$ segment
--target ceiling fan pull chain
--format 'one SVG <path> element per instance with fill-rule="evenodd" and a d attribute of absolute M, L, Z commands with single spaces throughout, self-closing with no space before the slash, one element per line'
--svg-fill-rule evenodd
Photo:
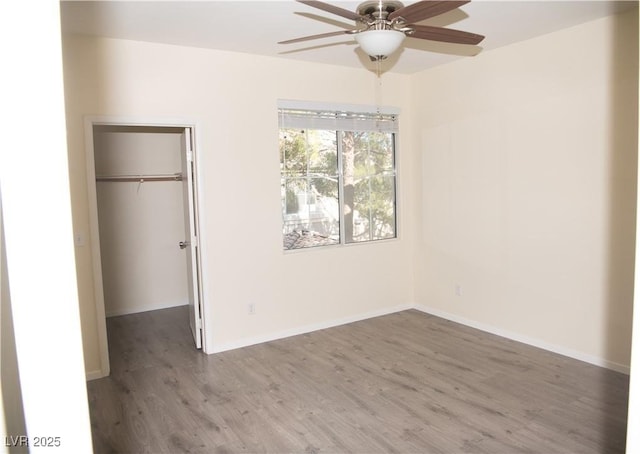
<path fill-rule="evenodd" d="M 376 63 L 376 78 L 374 82 L 374 88 L 375 100 L 376 112 L 379 116 L 381 111 L 382 97 L 382 79 L 381 60 L 377 58 Z"/>

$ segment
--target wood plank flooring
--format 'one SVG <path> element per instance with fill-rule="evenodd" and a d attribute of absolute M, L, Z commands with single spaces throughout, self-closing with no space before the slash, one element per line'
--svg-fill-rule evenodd
<path fill-rule="evenodd" d="M 413 310 L 210 356 L 195 351 L 188 327 L 186 306 L 108 319 L 112 376 L 88 383 L 95 453 L 481 453 L 624 453 L 628 391 L 628 376 L 508 340 Z"/>

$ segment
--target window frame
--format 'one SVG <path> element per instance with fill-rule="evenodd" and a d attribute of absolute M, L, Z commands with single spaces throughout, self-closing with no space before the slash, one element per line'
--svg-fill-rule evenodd
<path fill-rule="evenodd" d="M 393 121 L 395 125 L 392 129 L 379 131 L 391 133 L 392 161 L 391 171 L 393 179 L 393 218 L 394 229 L 393 236 L 388 238 L 373 239 L 347 242 L 345 234 L 344 185 L 343 150 L 343 132 L 369 131 L 369 129 L 362 129 L 309 127 L 305 129 L 331 130 L 336 132 L 337 171 L 338 179 L 338 211 L 339 233 L 338 241 L 333 244 L 326 244 L 288 249 L 283 245 L 281 250 L 285 253 L 295 253 L 305 250 L 324 250 L 339 247 L 348 247 L 358 245 L 389 242 L 400 239 L 400 203 L 398 178 L 399 172 L 399 117 L 400 109 L 393 107 L 377 107 L 357 105 L 314 103 L 299 101 L 280 100 L 278 104 L 278 115 L 282 117 L 282 110 L 304 111 L 324 113 L 332 112 L 337 116 L 343 114 L 351 114 L 367 116 L 382 115 L 395 117 Z M 297 129 L 293 127 L 287 127 L 280 118 L 278 126 L 278 134 L 283 129 Z M 283 210 L 281 214 L 281 234 L 284 239 L 285 214 Z M 280 175 L 281 183 L 285 177 L 281 167 Z M 377 132 L 372 127 L 371 132 Z"/>

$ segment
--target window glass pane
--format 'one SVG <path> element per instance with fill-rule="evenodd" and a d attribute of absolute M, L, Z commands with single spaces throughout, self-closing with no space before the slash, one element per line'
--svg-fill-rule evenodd
<path fill-rule="evenodd" d="M 282 194 L 283 214 L 285 217 L 285 226 L 287 222 L 286 215 L 294 215 L 298 216 L 300 211 L 302 211 L 306 209 L 305 205 L 300 203 L 300 194 L 306 194 L 307 190 L 306 179 L 302 178 L 292 178 L 286 179 L 282 178 L 282 189 L 281 187 Z"/>
<path fill-rule="evenodd" d="M 342 160 L 344 179 L 344 197 L 343 204 L 345 228 L 345 243 L 352 243 L 396 237 L 395 191 L 393 134 L 376 132 L 343 132 L 342 141 Z"/>
<path fill-rule="evenodd" d="M 327 130 L 307 130 L 308 138 L 307 137 L 308 148 L 308 164 L 310 173 L 337 176 L 337 171 L 336 132 Z"/>
<path fill-rule="evenodd" d="M 284 184 L 287 202 L 285 206 L 283 229 L 285 249 L 294 249 L 327 245 L 339 243 L 339 221 L 338 182 L 327 178 L 311 178 L 304 180 L 289 181 Z"/>
<path fill-rule="evenodd" d="M 280 157 L 281 171 L 283 176 L 297 176 L 306 174 L 307 164 L 307 149 L 306 136 L 304 131 L 289 129 L 281 129 L 279 137 L 280 143 Z"/>
<path fill-rule="evenodd" d="M 396 238 L 396 209 L 395 178 L 392 174 L 391 176 L 379 176 L 371 178 L 370 210 L 371 220 L 371 240 L 377 240 L 391 238 Z"/>
<path fill-rule="evenodd" d="M 282 129 L 280 138 L 282 178 L 281 189 L 283 220 L 283 244 L 285 249 L 295 249 L 339 243 L 340 230 L 339 225 L 338 181 L 336 135 L 335 131 L 313 130 L 297 131 L 299 130 Z"/>
<path fill-rule="evenodd" d="M 395 166 L 395 133 L 375 131 L 321 129 L 324 123 L 302 121 L 299 117 L 283 118 L 281 124 L 280 137 L 281 188 L 283 223 L 283 241 L 285 249 L 305 248 L 330 244 L 364 242 L 396 237 Z M 342 230 L 339 222 L 345 222 Z"/>
<path fill-rule="evenodd" d="M 354 186 L 352 223 L 351 227 L 352 235 L 344 239 L 347 243 L 351 243 L 392 238 L 396 238 L 395 191 L 395 179 L 393 175 L 368 177 L 359 180 Z"/>
<path fill-rule="evenodd" d="M 354 164 L 356 175 L 359 177 L 378 174 L 385 171 L 394 169 L 393 134 L 371 131 L 354 133 Z"/>

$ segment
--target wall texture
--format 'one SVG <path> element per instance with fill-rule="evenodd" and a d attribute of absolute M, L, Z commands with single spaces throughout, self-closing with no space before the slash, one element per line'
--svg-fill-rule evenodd
<path fill-rule="evenodd" d="M 523 42 L 415 75 L 413 82 L 416 151 L 421 161 L 422 177 L 416 190 L 421 194 L 420 239 L 415 246 L 416 302 L 426 310 L 621 370 L 629 370 L 633 288 L 636 176 L 637 171 L 638 45 L 637 11 L 631 11 Z"/>
<path fill-rule="evenodd" d="M 83 117 L 89 115 L 184 119 L 197 122 L 197 157 L 200 169 L 201 220 L 203 235 L 205 318 L 207 351 L 213 352 L 360 317 L 392 311 L 413 304 L 411 239 L 414 221 L 414 169 L 410 129 L 408 76 L 385 74 L 381 91 L 372 72 L 235 53 L 120 40 L 64 37 L 64 50 L 67 121 L 74 229 L 87 234 L 89 226 Z M 373 105 L 377 102 L 401 108 L 399 163 L 399 239 L 391 242 L 283 254 L 281 231 L 277 99 Z M 99 375 L 100 365 L 97 333 L 98 320 L 95 309 L 90 246 L 76 248 L 86 368 L 90 376 Z M 255 304 L 256 314 L 248 315 L 248 304 Z"/>

